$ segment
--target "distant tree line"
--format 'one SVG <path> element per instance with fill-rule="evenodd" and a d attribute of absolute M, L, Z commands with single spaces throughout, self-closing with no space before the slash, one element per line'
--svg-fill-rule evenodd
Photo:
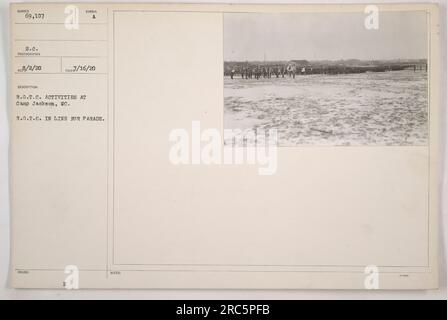
<path fill-rule="evenodd" d="M 275 78 L 284 78 L 285 76 L 294 77 L 297 75 L 316 74 L 344 74 L 355 73 L 374 72 L 397 71 L 406 69 L 419 70 L 427 70 L 427 63 L 425 59 L 416 60 L 374 61 L 363 61 L 352 59 L 351 60 L 329 61 L 310 62 L 306 60 L 293 60 L 285 62 L 277 62 L 273 61 L 267 62 L 224 62 L 224 75 L 232 78 L 237 77 L 245 79 Z"/>

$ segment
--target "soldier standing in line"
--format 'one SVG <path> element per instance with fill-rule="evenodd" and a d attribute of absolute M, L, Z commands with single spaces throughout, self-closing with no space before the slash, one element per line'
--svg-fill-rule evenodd
<path fill-rule="evenodd" d="M 234 68 L 233 68 L 230 73 L 231 79 L 233 79 L 235 72 Z"/>

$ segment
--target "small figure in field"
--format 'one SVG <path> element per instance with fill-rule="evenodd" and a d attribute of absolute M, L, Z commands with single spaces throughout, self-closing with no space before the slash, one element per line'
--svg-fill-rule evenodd
<path fill-rule="evenodd" d="M 296 70 L 296 66 L 294 65 L 290 65 L 287 67 L 287 71 L 290 78 L 291 77 L 295 78 Z"/>
<path fill-rule="evenodd" d="M 235 74 L 235 70 L 233 68 L 230 73 L 231 79 L 233 79 Z"/>
<path fill-rule="evenodd" d="M 256 78 L 258 81 L 261 77 L 262 73 L 262 71 L 260 67 L 257 67 L 256 72 Z"/>

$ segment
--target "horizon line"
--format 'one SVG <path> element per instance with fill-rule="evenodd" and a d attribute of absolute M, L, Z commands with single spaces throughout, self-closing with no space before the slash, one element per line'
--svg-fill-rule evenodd
<path fill-rule="evenodd" d="M 372 59 L 368 59 L 350 58 L 347 58 L 343 59 L 284 59 L 262 60 L 258 60 L 260 59 L 254 60 L 224 60 L 224 62 L 280 62 L 301 61 L 315 62 L 324 61 L 332 61 L 330 62 L 339 61 L 347 61 L 351 60 L 366 61 L 389 61 L 410 60 L 428 60 L 428 58 L 392 58 Z"/>

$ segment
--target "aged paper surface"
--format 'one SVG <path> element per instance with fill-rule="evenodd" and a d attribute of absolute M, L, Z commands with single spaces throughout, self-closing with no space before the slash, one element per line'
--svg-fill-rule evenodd
<path fill-rule="evenodd" d="M 434 4 L 365 6 L 361 5 L 198 5 L 125 4 L 20 4 L 11 5 L 11 90 L 11 139 L 12 277 L 14 288 L 229 288 L 426 289 L 437 288 L 438 140 L 438 8 Z"/>

